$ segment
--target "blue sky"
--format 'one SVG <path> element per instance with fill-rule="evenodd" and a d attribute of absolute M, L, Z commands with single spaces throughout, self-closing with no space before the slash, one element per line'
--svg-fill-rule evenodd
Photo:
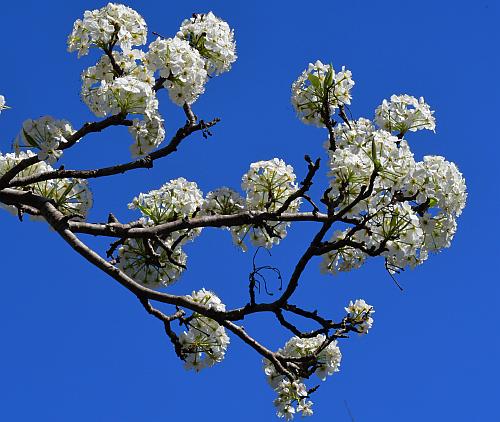
<path fill-rule="evenodd" d="M 207 120 L 217 116 L 223 120 L 208 141 L 196 134 L 182 145 L 178 153 L 157 164 L 153 170 L 139 170 L 121 177 L 91 182 L 96 202 L 89 219 L 102 222 L 111 210 L 124 221 L 138 217 L 125 206 L 138 192 L 156 188 L 168 180 L 182 176 L 197 182 L 204 192 L 225 184 L 236 188 L 251 162 L 280 156 L 294 166 L 299 177 L 305 173 L 303 154 L 323 157 L 324 131 L 299 123 L 289 102 L 290 84 L 311 61 L 320 60 L 351 69 L 355 83 L 352 107 L 354 117 L 372 117 L 374 108 L 393 93 L 423 96 L 436 112 L 437 132 L 413 135 L 408 138 L 416 157 L 435 153 L 455 162 L 467 180 L 469 198 L 451 248 L 431 257 L 424 265 L 398 277 L 405 290 L 400 293 L 377 259 L 357 271 L 334 278 L 320 275 L 314 260 L 303 276 L 296 302 L 339 318 L 347 301 L 362 297 L 376 308 L 374 329 L 367 336 L 348 339 L 339 344 L 343 352 L 342 371 L 328 379 L 314 396 L 316 421 L 350 421 L 344 400 L 357 421 L 493 421 L 497 414 L 500 341 L 498 329 L 498 229 L 496 225 L 499 146 L 497 128 L 499 104 L 498 3 L 494 1 L 418 1 L 244 2 L 222 1 L 130 1 L 126 4 L 143 14 L 151 31 L 173 36 L 182 20 L 195 12 L 214 11 L 235 29 L 239 58 L 230 73 L 210 81 L 205 93 L 193 107 L 197 115 Z M 0 216 L 1 247 L 0 346 L 0 421 L 168 421 L 172 420 L 235 421 L 274 420 L 273 392 L 266 384 L 260 357 L 234 338 L 224 363 L 199 374 L 186 372 L 174 354 L 160 323 L 147 315 L 132 295 L 82 260 L 43 224 L 17 221 L 4 211 Z M 76 55 L 67 53 L 65 43 L 73 23 L 87 9 L 103 7 L 104 1 L 33 1 L 2 3 L 2 58 L 0 90 L 13 108 L 0 116 L 0 151 L 7 152 L 24 119 L 48 114 L 70 120 L 76 127 L 93 118 L 79 98 L 81 70 L 97 61 L 96 54 L 77 60 Z M 211 288 L 230 306 L 244 305 L 252 255 L 237 252 L 225 231 L 206 230 L 196 243 L 188 246 L 189 270 L 171 291 L 182 295 L 203 287 Z M 66 167 L 91 168 L 128 160 L 129 135 L 123 128 L 117 128 L 89 137 L 64 156 Z M 288 276 L 314 230 L 307 224 L 291 228 L 288 238 L 262 263 L 272 263 Z M 287 336 L 266 317 L 245 321 L 245 328 L 274 349 L 282 345 Z M 159 97 L 168 135 L 172 135 L 185 118 L 164 93 Z M 89 239 L 92 245 L 106 247 L 105 243 Z"/>

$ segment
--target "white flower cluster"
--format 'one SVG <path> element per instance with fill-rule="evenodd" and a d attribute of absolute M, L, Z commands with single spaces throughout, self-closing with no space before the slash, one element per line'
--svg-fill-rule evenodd
<path fill-rule="evenodd" d="M 230 341 L 229 337 L 223 327 L 215 321 L 211 319 L 195 313 L 189 321 L 189 329 L 179 336 L 179 340 L 182 346 L 182 350 L 186 355 L 185 368 L 199 371 L 204 368 L 213 366 L 214 364 L 222 361 Z M 210 309 L 221 311 L 225 311 L 225 306 L 217 296 L 213 292 L 202 289 L 197 292 L 193 291 L 192 295 L 186 296 L 195 302 L 199 303 Z"/>
<path fill-rule="evenodd" d="M 159 146 L 165 137 L 163 120 L 158 111 L 158 101 L 154 92 L 151 87 L 155 84 L 153 72 L 137 62 L 145 56 L 141 50 L 131 50 L 126 53 L 113 52 L 113 56 L 116 63 L 122 70 L 122 77 L 118 77 L 107 54 L 101 57 L 95 66 L 91 66 L 82 73 L 82 82 L 81 98 L 97 116 L 104 116 L 121 112 L 139 114 L 143 115 L 142 119 L 133 119 L 133 124 L 128 128 L 135 142 L 130 147 L 133 157 L 143 156 Z"/>
<path fill-rule="evenodd" d="M 390 132 L 396 131 L 403 135 L 408 131 L 414 131 L 424 129 L 435 131 L 435 119 L 433 116 L 434 111 L 431 111 L 429 105 L 425 103 L 423 96 L 418 99 L 412 96 L 406 95 L 392 95 L 389 102 L 385 98 L 381 105 L 376 108 L 375 115 L 375 123 L 380 127 Z"/>
<path fill-rule="evenodd" d="M 120 46 L 123 51 L 128 51 L 133 46 L 142 45 L 146 43 L 147 33 L 147 27 L 143 18 L 134 10 L 126 6 L 119 4 L 110 3 L 99 10 L 85 11 L 83 20 L 78 19 L 74 24 L 72 33 L 69 35 L 67 43 L 69 52 L 78 51 L 78 57 L 88 54 L 89 49 L 92 45 L 104 49 L 108 49 L 115 45 Z"/>
<path fill-rule="evenodd" d="M 296 192 L 298 188 L 295 182 L 296 177 L 292 166 L 288 165 L 281 159 L 275 158 L 271 160 L 252 163 L 248 172 L 242 178 L 242 189 L 246 192 L 245 209 L 251 211 L 262 211 L 273 212 L 278 210 L 289 196 Z M 251 226 L 247 225 L 235 227 L 231 229 L 234 242 L 244 250 L 247 250 L 243 240 L 249 235 L 252 245 L 257 246 L 262 246 L 269 248 L 276 244 L 288 234 L 286 230 L 290 223 L 282 222 L 271 223 L 267 221 L 267 226 Z M 300 198 L 293 201 L 285 212 L 295 212 L 300 208 Z"/>
<path fill-rule="evenodd" d="M 325 118 L 329 118 L 340 105 L 350 104 L 351 96 L 350 91 L 354 84 L 351 72 L 343 67 L 340 72 L 335 72 L 332 65 L 327 65 L 318 60 L 314 64 L 310 63 L 308 67 L 292 85 L 292 93 L 291 102 L 300 120 L 308 124 L 312 124 L 321 127 L 325 126 L 324 122 Z"/>
<path fill-rule="evenodd" d="M 62 156 L 62 151 L 58 149 L 61 143 L 65 143 L 70 136 L 75 132 L 68 121 L 64 120 L 56 120 L 50 116 L 44 116 L 35 120 L 29 119 L 24 122 L 21 132 L 16 139 L 14 145 L 16 152 L 20 150 L 21 145 L 33 148 L 37 148 L 39 151 L 37 155 L 40 160 L 45 161 L 49 164 L 53 164 Z"/>
<path fill-rule="evenodd" d="M 283 349 L 279 349 L 278 353 L 285 357 L 295 358 L 315 356 L 316 369 L 314 374 L 324 381 L 327 376 L 339 371 L 340 364 L 342 356 L 336 340 L 330 342 L 324 334 L 320 334 L 312 338 L 306 338 L 292 337 L 285 345 Z M 277 392 L 278 396 L 274 403 L 277 409 L 277 413 L 279 417 L 284 417 L 288 420 L 293 418 L 294 414 L 298 412 L 302 412 L 302 416 L 309 416 L 313 413 L 311 407 L 313 403 L 308 400 L 308 396 L 307 389 L 302 379 L 291 382 L 278 372 L 272 363 L 268 360 L 264 358 L 264 371 L 272 388 Z"/>
<path fill-rule="evenodd" d="M 177 34 L 178 38 L 188 41 L 192 48 L 196 49 L 206 61 L 206 69 L 210 75 L 214 73 L 218 75 L 231 69 L 231 65 L 236 59 L 236 45 L 234 41 L 234 35 L 233 31 L 226 22 L 217 17 L 211 12 L 204 14 L 194 14 L 192 18 L 184 20 L 181 25 L 180 30 Z"/>
<path fill-rule="evenodd" d="M 128 204 L 129 209 L 138 209 L 143 215 L 145 225 L 156 225 L 181 219 L 191 217 L 197 210 L 201 209 L 203 202 L 203 194 L 195 182 L 189 182 L 183 177 L 171 180 L 158 189 L 145 193 L 141 193 Z"/>
<path fill-rule="evenodd" d="M 159 241 L 155 241 L 148 247 L 142 240 L 128 239 L 119 250 L 119 266 L 132 278 L 142 284 L 152 288 L 159 288 L 168 286 L 178 279 L 186 267 L 187 257 L 181 247 L 200 234 L 201 228 L 191 230 L 180 230 L 163 237 Z M 147 226 L 157 225 L 193 216 L 201 207 L 203 203 L 203 195 L 194 182 L 189 182 L 183 178 L 178 178 L 166 183 L 159 189 L 145 193 L 141 193 L 127 206 L 131 209 L 138 209 L 142 214 L 142 223 Z"/>
<path fill-rule="evenodd" d="M 354 302 L 350 301 L 348 306 L 345 309 L 348 314 L 348 317 L 352 325 L 356 326 L 360 334 L 367 334 L 371 328 L 373 324 L 373 318 L 370 316 L 375 312 L 372 306 L 368 305 L 363 299 L 358 299 Z"/>
<path fill-rule="evenodd" d="M 123 76 L 113 79 L 110 83 L 103 79 L 97 87 L 92 87 L 82 94 L 82 98 L 96 116 L 101 117 L 122 113 L 127 114 L 127 113 L 144 115 L 154 113 L 158 107 L 158 102 L 150 84 L 142 81 L 133 76 Z"/>
<path fill-rule="evenodd" d="M 334 152 L 329 150 L 331 198 L 343 197 L 338 210 L 344 209 L 346 216 L 365 220 L 364 227 L 347 237 L 350 229 L 335 232 L 330 241 L 339 246 L 323 255 L 322 271 L 332 273 L 354 269 L 362 265 L 370 251 L 376 251 L 385 257 L 389 271 L 395 272 L 407 266 L 414 267 L 427 259 L 429 251 L 437 251 L 449 245 L 456 228 L 456 219 L 465 205 L 467 195 L 464 179 L 454 164 L 445 161 L 443 157 L 424 157 L 423 162 L 416 162 L 406 140 L 394 136 L 384 129 L 375 129 L 374 124 L 365 118 L 348 124 L 337 125 L 334 129 L 337 148 Z M 367 188 L 373 182 L 373 193 L 362 200 L 356 200 Z"/>
<path fill-rule="evenodd" d="M 150 288 L 156 289 L 168 286 L 175 282 L 181 275 L 185 268 L 187 257 L 179 245 L 172 249 L 174 241 L 172 237 L 163 238 L 163 245 L 152 246 L 148 248 L 142 239 L 127 239 L 119 250 L 118 267 L 134 280 L 143 285 Z"/>
<path fill-rule="evenodd" d="M 85 218 L 92 204 L 92 195 L 86 180 L 64 178 L 38 182 L 27 186 L 26 188 L 37 194 L 53 200 L 54 204 L 59 211 L 65 215 Z M 19 152 L 18 154 L 8 153 L 4 155 L 0 154 L 0 176 L 4 174 L 24 159 L 36 156 L 32 151 L 28 150 Z M 35 164 L 20 172 L 14 179 L 36 175 L 54 170 L 50 165 L 43 161 Z M 8 207 L 9 211 L 16 212 L 15 207 Z"/>
<path fill-rule="evenodd" d="M 245 209 L 245 201 L 241 196 L 241 195 L 232 189 L 227 187 L 222 187 L 208 193 L 202 206 L 202 213 L 208 215 L 232 215 L 241 212 Z"/>
<path fill-rule="evenodd" d="M 147 67 L 153 72 L 159 71 L 160 77 L 165 78 L 164 86 L 169 92 L 169 96 L 174 103 L 181 106 L 186 103 L 191 105 L 204 91 L 204 85 L 207 79 L 207 72 L 205 69 L 205 63 L 199 52 L 191 47 L 188 41 L 183 40 L 179 38 L 170 38 L 166 39 L 158 38 L 149 45 L 149 50 L 144 57 L 144 61 Z"/>
<path fill-rule="evenodd" d="M 145 114 L 142 120 L 140 119 L 133 119 L 133 125 L 129 127 L 129 131 L 135 142 L 130 146 L 130 150 L 133 157 L 139 157 L 147 154 L 159 146 L 165 138 L 164 120 L 157 111 L 149 114 Z"/>

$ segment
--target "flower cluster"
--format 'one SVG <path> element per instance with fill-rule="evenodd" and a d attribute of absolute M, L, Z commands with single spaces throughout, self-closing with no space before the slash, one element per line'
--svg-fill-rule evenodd
<path fill-rule="evenodd" d="M 147 27 L 143 18 L 134 10 L 126 6 L 119 4 L 110 3 L 99 10 L 85 11 L 83 20 L 78 19 L 74 24 L 72 33 L 69 35 L 67 43 L 69 52 L 78 51 L 78 57 L 88 54 L 89 49 L 92 45 L 106 50 L 109 50 L 116 45 L 120 46 L 123 51 L 129 51 L 131 47 L 145 44 L 147 36 Z"/>
<path fill-rule="evenodd" d="M 183 353 L 186 355 L 185 364 L 186 369 L 192 369 L 199 371 L 204 368 L 209 367 L 223 360 L 230 340 L 224 328 L 215 321 L 194 312 L 188 323 L 189 329 L 183 332 L 179 337 Z M 187 296 L 191 300 L 204 306 L 209 309 L 213 309 L 219 311 L 225 311 L 225 306 L 213 292 L 202 289 Z"/>
<path fill-rule="evenodd" d="M 139 114 L 143 115 L 142 119 L 136 118 L 128 129 L 134 140 L 130 148 L 133 157 L 143 156 L 159 146 L 165 137 L 163 120 L 158 111 L 158 101 L 154 92 L 151 87 L 155 84 L 153 72 L 138 62 L 145 56 L 141 50 L 131 50 L 125 53 L 112 52 L 114 60 L 121 70 L 121 78 L 116 72 L 109 57 L 105 54 L 101 57 L 95 66 L 91 66 L 82 73 L 82 85 L 81 96 L 83 100 L 96 115 L 103 116 L 118 112 Z"/>
<path fill-rule="evenodd" d="M 65 143 L 71 135 L 75 132 L 67 120 L 56 120 L 49 116 L 44 116 L 35 120 L 29 119 L 24 121 L 22 129 L 14 144 L 16 151 L 20 150 L 21 145 L 33 148 L 37 148 L 39 151 L 37 155 L 40 160 L 45 161 L 49 164 L 53 164 L 62 156 L 62 151 L 58 149 L 61 143 Z"/>
<path fill-rule="evenodd" d="M 208 193 L 202 206 L 202 213 L 208 215 L 231 215 L 239 213 L 245 209 L 245 200 L 237 192 L 230 188 L 226 187 L 222 187 Z"/>
<path fill-rule="evenodd" d="M 143 115 L 150 114 L 157 110 L 158 104 L 155 93 L 152 89 L 151 85 L 138 79 L 133 76 L 123 76 L 113 79 L 110 83 L 102 79 L 99 85 L 91 88 L 82 93 L 82 98 L 96 116 L 102 117 L 121 113 L 126 114 L 130 113 Z"/>
<path fill-rule="evenodd" d="M 392 95 L 389 102 L 385 98 L 381 105 L 376 108 L 375 115 L 375 123 L 380 127 L 390 132 L 396 131 L 403 135 L 408 131 L 415 131 L 424 129 L 435 131 L 435 119 L 433 116 L 434 111 L 431 111 L 429 105 L 425 103 L 423 96 L 418 99 L 412 96 L 406 95 Z"/>
<path fill-rule="evenodd" d="M 284 348 L 277 350 L 279 354 L 286 358 L 299 358 L 310 357 L 313 363 L 311 365 L 314 369 L 314 374 L 324 381 L 327 376 L 339 371 L 340 364 L 342 356 L 336 340 L 327 339 L 324 334 L 320 334 L 311 338 L 305 338 L 293 337 L 285 344 Z M 312 415 L 312 402 L 308 400 L 308 395 L 306 387 L 301 379 L 290 382 L 284 375 L 279 373 L 274 366 L 269 360 L 264 359 L 264 371 L 272 388 L 277 392 L 278 397 L 274 402 L 277 409 L 277 415 L 291 420 L 296 412 L 302 412 L 302 416 L 307 416 Z"/>
<path fill-rule="evenodd" d="M 133 119 L 133 124 L 129 128 L 129 132 L 132 136 L 135 142 L 130 146 L 130 150 L 133 157 L 139 157 L 147 154 L 159 146 L 165 138 L 164 120 L 157 111 L 149 114 L 144 115 L 143 119 Z"/>
<path fill-rule="evenodd" d="M 51 199 L 58 210 L 65 215 L 75 217 L 85 218 L 92 205 L 92 195 L 86 180 L 63 178 L 61 179 L 53 179 L 39 182 L 29 185 L 25 188 L 30 190 L 36 194 Z M 4 155 L 0 154 L 0 176 L 4 174 L 21 161 L 36 155 L 32 151 L 28 150 L 15 154 L 9 153 Z M 19 173 L 14 179 L 26 177 L 48 172 L 54 170 L 51 166 L 45 162 L 38 162 Z M 9 210 L 15 211 L 14 207 L 9 207 Z"/>
<path fill-rule="evenodd" d="M 455 165 L 446 161 L 442 157 L 428 156 L 421 162 L 416 162 L 406 140 L 393 135 L 385 129 L 376 129 L 371 121 L 362 118 L 349 124 L 339 124 L 334 129 L 336 148 L 333 152 L 329 143 L 324 144 L 329 154 L 330 198 L 342 198 L 337 211 L 362 223 L 353 233 L 350 229 L 335 232 L 330 241 L 331 248 L 323 255 L 322 271 L 332 273 L 354 269 L 362 265 L 369 255 L 378 254 L 385 257 L 388 270 L 392 273 L 397 272 L 407 266 L 414 267 L 427 259 L 429 251 L 437 251 L 449 245 L 456 229 L 456 219 L 465 205 L 467 195 L 465 181 Z M 427 104 L 421 103 L 420 110 L 431 110 Z M 400 126 L 397 130 L 404 132 Z"/>
<path fill-rule="evenodd" d="M 174 103 L 181 106 L 186 103 L 191 105 L 204 91 L 204 85 L 207 79 L 207 72 L 205 69 L 205 62 L 198 51 L 192 48 L 188 42 L 179 38 L 170 38 L 166 39 L 158 38 L 149 45 L 149 50 L 144 57 L 144 61 L 147 67 L 153 72 L 159 71 L 160 77 L 164 78 L 164 86 L 169 92 L 169 96 Z"/>
<path fill-rule="evenodd" d="M 209 74 L 215 73 L 217 75 L 230 70 L 232 64 L 236 59 L 236 46 L 234 40 L 234 34 L 227 23 L 214 15 L 212 12 L 205 14 L 194 14 L 192 18 L 184 20 L 181 25 L 180 30 L 177 34 L 178 38 L 189 41 L 191 47 L 196 49 L 206 61 L 206 69 Z"/>
<path fill-rule="evenodd" d="M 275 212 L 282 206 L 288 197 L 298 190 L 292 166 L 286 164 L 283 160 L 275 158 L 271 160 L 252 163 L 248 172 L 242 178 L 242 188 L 246 193 L 245 208 L 250 211 L 260 211 Z M 284 222 L 272 223 L 268 222 L 264 225 L 244 226 L 233 227 L 231 230 L 234 242 L 245 250 L 246 246 L 243 242 L 248 234 L 253 245 L 269 248 L 276 244 L 287 235 L 286 229 L 291 224 Z M 291 202 L 286 211 L 291 212 L 296 212 L 300 205 L 300 197 Z"/>
<path fill-rule="evenodd" d="M 300 120 L 308 124 L 312 124 L 321 127 L 325 127 L 325 120 L 329 120 L 331 115 L 334 114 L 336 109 L 345 104 L 350 104 L 351 96 L 350 91 L 354 84 L 351 72 L 343 67 L 340 72 L 335 72 L 332 65 L 327 65 L 318 60 L 314 64 L 310 63 L 308 67 L 292 85 L 292 93 L 291 102 Z"/>
<path fill-rule="evenodd" d="M 128 204 L 129 209 L 139 209 L 143 216 L 144 224 L 149 225 L 156 225 L 184 218 L 192 217 L 194 213 L 202 207 L 203 201 L 203 195 L 195 182 L 189 182 L 183 177 L 171 180 L 158 189 L 145 193 L 141 193 Z"/>
<path fill-rule="evenodd" d="M 147 287 L 156 289 L 169 286 L 179 278 L 186 267 L 187 256 L 182 250 L 180 246 L 174 246 L 174 241 L 172 237 L 168 237 L 158 241 L 154 246 L 146 240 L 138 239 L 127 239 L 119 250 L 118 267 L 130 277 L 139 283 Z"/>
<path fill-rule="evenodd" d="M 349 304 L 345 309 L 348 314 L 348 318 L 350 323 L 355 326 L 360 334 L 367 334 L 373 323 L 373 318 L 370 316 L 375 312 L 372 306 L 368 305 L 363 299 L 358 299 L 354 302 L 350 301 Z"/>
<path fill-rule="evenodd" d="M 154 288 L 159 288 L 168 286 L 178 279 L 186 267 L 187 257 L 182 248 L 185 243 L 195 238 L 200 233 L 201 229 L 181 230 L 151 241 L 141 241 L 128 238 L 119 250 L 119 265 L 131 278 L 144 285 Z M 137 209 L 142 213 L 141 223 L 147 226 L 156 225 L 194 216 L 200 210 L 203 203 L 203 195 L 194 182 L 189 182 L 183 178 L 178 178 L 166 183 L 159 189 L 145 193 L 141 193 L 127 206 L 131 209 Z"/>

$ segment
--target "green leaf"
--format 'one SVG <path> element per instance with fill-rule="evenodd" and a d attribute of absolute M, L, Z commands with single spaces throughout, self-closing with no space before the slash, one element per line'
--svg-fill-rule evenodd
<path fill-rule="evenodd" d="M 437 205 L 438 202 L 437 199 L 433 198 L 430 198 L 429 201 L 429 208 L 431 208 Z"/>
<path fill-rule="evenodd" d="M 23 129 L 23 135 L 26 140 L 30 146 L 34 147 L 38 147 L 38 145 L 36 141 Z"/>
<path fill-rule="evenodd" d="M 313 74 L 309 74 L 308 77 L 308 79 L 316 90 L 320 91 L 321 89 L 321 82 L 318 76 L 317 76 Z"/>
<path fill-rule="evenodd" d="M 332 85 L 333 81 L 333 74 L 334 74 L 332 65 L 330 65 L 324 81 L 324 87 L 325 91 L 329 89 Z"/>

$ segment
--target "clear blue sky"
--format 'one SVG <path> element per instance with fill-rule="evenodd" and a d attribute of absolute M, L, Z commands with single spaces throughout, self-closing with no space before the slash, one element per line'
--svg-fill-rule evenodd
<path fill-rule="evenodd" d="M 158 163 L 153 170 L 140 170 L 122 177 L 92 182 L 96 202 L 90 218 L 103 221 L 110 210 L 125 221 L 137 217 L 125 205 L 140 191 L 156 188 L 169 179 L 183 176 L 198 183 L 204 192 L 222 185 L 239 186 L 241 176 L 252 161 L 282 157 L 304 175 L 303 155 L 321 156 L 325 132 L 298 122 L 289 103 L 290 84 L 310 61 L 318 59 L 351 69 L 355 82 L 352 108 L 354 116 L 372 117 L 375 106 L 395 92 L 425 97 L 436 112 L 437 132 L 408 137 L 417 157 L 434 153 L 455 161 L 467 180 L 469 198 L 452 247 L 398 278 L 405 292 L 398 291 L 377 259 L 358 271 L 335 278 L 319 275 L 318 262 L 313 261 L 301 282 L 297 302 L 339 318 L 348 299 L 364 298 L 376 308 L 374 328 L 368 336 L 343 340 L 341 372 L 328 379 L 314 396 L 315 414 L 311 421 L 351 421 L 343 403 L 346 399 L 356 421 L 498 421 L 499 372 L 498 285 L 498 188 L 499 8 L 495 0 L 459 1 L 334 1 L 314 2 L 162 1 L 128 1 L 143 15 L 151 29 L 167 36 L 175 34 L 181 21 L 195 12 L 213 11 L 235 28 L 239 59 L 231 72 L 209 82 L 204 96 L 193 107 L 202 119 L 222 118 L 208 142 L 196 135 L 183 144 L 178 154 Z M 148 316 L 130 293 L 84 262 L 42 223 L 19 222 L 4 211 L 0 215 L 1 247 L 0 346 L 0 420 L 7 421 L 242 421 L 274 421 L 273 392 L 266 384 L 260 357 L 234 338 L 224 363 L 199 374 L 184 371 L 158 321 Z M 1 3 L 2 60 L 0 90 L 13 108 L 0 116 L 0 151 L 7 152 L 24 119 L 48 114 L 69 120 L 77 127 L 93 117 L 79 98 L 80 72 L 98 59 L 94 54 L 80 60 L 66 52 L 66 37 L 84 10 L 103 6 L 105 2 L 79 1 L 11 1 Z M 225 232 L 208 230 L 187 249 L 190 269 L 172 290 L 180 295 L 202 287 L 213 288 L 230 307 L 245 303 L 251 255 L 238 253 Z M 86 168 L 107 165 L 128 159 L 129 134 L 116 128 L 90 137 L 65 155 L 67 167 Z M 295 225 L 282 247 L 274 250 L 270 262 L 288 276 L 314 228 Z M 286 338 L 265 316 L 244 322 L 246 328 L 272 347 L 280 347 Z M 168 134 L 172 134 L 185 118 L 162 92 L 160 100 Z"/>

